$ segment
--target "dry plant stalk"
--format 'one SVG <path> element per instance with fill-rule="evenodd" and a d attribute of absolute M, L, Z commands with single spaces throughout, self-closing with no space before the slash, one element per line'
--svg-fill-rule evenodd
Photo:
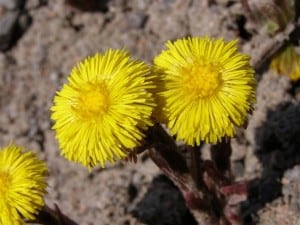
<path fill-rule="evenodd" d="M 224 224 L 238 225 L 242 224 L 242 220 L 240 216 L 240 212 L 238 203 L 246 199 L 247 195 L 247 183 L 243 182 L 237 184 L 232 182 L 230 170 L 230 162 L 231 148 L 229 140 L 225 140 L 211 148 L 212 161 L 202 161 L 199 156 L 199 149 L 190 149 L 192 156 L 192 161 L 196 161 L 198 165 L 193 168 L 189 168 L 185 159 L 179 152 L 173 140 L 158 123 L 151 129 L 148 140 L 148 145 L 153 147 L 149 149 L 149 154 L 154 163 L 168 176 L 181 191 L 185 199 L 187 205 L 197 221 L 199 225 L 226 225 Z M 193 173 L 198 175 L 193 177 Z"/>

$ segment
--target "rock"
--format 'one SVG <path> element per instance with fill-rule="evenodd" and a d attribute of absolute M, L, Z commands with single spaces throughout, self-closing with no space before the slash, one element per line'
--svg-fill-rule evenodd
<path fill-rule="evenodd" d="M 11 12 L 6 12 L 0 21 L 0 51 L 4 51 L 7 50 L 10 46 L 12 42 L 13 37 L 17 27 L 18 18 L 19 14 L 18 12 L 13 11 Z"/>
<path fill-rule="evenodd" d="M 26 6 L 25 6 L 27 10 L 34 9 L 35 9 L 41 6 L 41 5 L 45 5 L 46 3 L 46 1 L 44 0 L 27 0 L 26 2 Z"/>
<path fill-rule="evenodd" d="M 9 10 L 14 10 L 22 6 L 25 2 L 24 0 L 0 0 L 0 8 L 1 6 Z"/>
<path fill-rule="evenodd" d="M 27 12 L 23 12 L 21 13 L 18 11 L 6 11 L 4 15 L 0 18 L 0 51 L 5 51 L 12 47 L 16 42 L 22 35 L 30 25 L 31 23 L 31 18 Z"/>
<path fill-rule="evenodd" d="M 140 12 L 131 12 L 126 14 L 126 18 L 128 23 L 131 28 L 136 28 L 134 29 L 142 28 L 144 26 L 147 19 L 147 17 L 144 13 Z"/>
<path fill-rule="evenodd" d="M 30 16 L 27 12 L 20 14 L 19 18 L 18 19 L 18 33 L 20 38 L 20 35 L 24 33 L 30 25 L 32 21 L 31 17 Z"/>

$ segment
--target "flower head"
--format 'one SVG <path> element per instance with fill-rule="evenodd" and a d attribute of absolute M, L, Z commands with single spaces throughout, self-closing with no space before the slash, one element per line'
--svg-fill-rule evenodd
<path fill-rule="evenodd" d="M 295 48 L 296 47 L 291 44 L 289 44 L 282 49 L 276 54 L 272 60 L 270 65 L 273 70 L 278 74 L 280 74 L 288 76 L 292 81 L 296 81 L 300 79 L 300 54 L 298 54 Z"/>
<path fill-rule="evenodd" d="M 154 107 L 154 102 L 151 93 L 148 91 L 154 87 L 152 80 L 149 66 L 142 62 L 137 60 L 131 59 L 128 53 L 123 50 L 109 50 L 102 54 L 97 54 L 86 59 L 73 69 L 68 79 L 69 84 L 64 85 L 62 89 L 56 95 L 54 99 L 54 106 L 51 108 L 52 114 L 51 118 L 56 122 L 53 127 L 56 131 L 56 135 L 63 155 L 70 160 L 77 162 L 89 167 L 99 164 L 103 167 L 106 161 L 112 161 L 126 157 L 128 152 L 131 149 L 138 146 L 144 136 L 143 132 L 148 126 L 152 124 L 150 117 Z"/>
<path fill-rule="evenodd" d="M 251 109 L 251 104 L 255 102 L 255 85 L 254 72 L 249 63 L 249 57 L 238 52 L 236 41 L 225 42 L 221 39 L 216 39 L 195 37 L 193 38 L 181 39 L 174 42 L 167 42 L 167 50 L 162 51 L 154 60 L 155 69 L 160 77 L 160 82 L 157 82 L 160 91 L 157 96 L 158 101 L 158 105 L 162 107 L 163 116 L 159 118 L 167 118 L 166 123 L 172 135 L 177 135 L 177 139 L 183 139 L 188 145 L 200 144 L 201 140 L 207 143 L 215 143 L 219 141 L 225 136 L 233 136 L 235 133 L 235 126 L 242 126 L 247 118 L 247 112 Z"/>
<path fill-rule="evenodd" d="M 24 219 L 33 220 L 38 212 L 44 204 L 43 197 L 46 191 L 46 187 L 47 185 L 45 179 L 47 175 L 47 168 L 44 162 L 39 160 L 33 152 L 22 152 L 22 148 L 13 145 L 0 149 L 0 221 L 0 225 L 21 225 L 25 224 Z"/>

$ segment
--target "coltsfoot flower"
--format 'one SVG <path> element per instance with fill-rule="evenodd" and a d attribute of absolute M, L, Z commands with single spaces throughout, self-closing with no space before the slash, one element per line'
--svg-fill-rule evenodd
<path fill-rule="evenodd" d="M 236 39 L 227 43 L 221 39 L 216 39 L 195 37 L 193 38 L 179 39 L 173 43 L 169 41 L 166 45 L 168 49 L 161 52 L 154 60 L 155 71 L 160 78 L 157 97 L 158 101 L 158 106 L 162 108 L 162 115 L 157 118 L 167 118 L 166 123 L 172 135 L 177 135 L 177 139 L 181 140 L 190 145 L 199 145 L 202 140 L 208 143 L 216 143 L 226 136 L 231 137 L 235 135 L 235 126 L 242 126 L 245 122 L 247 118 L 247 112 L 251 109 L 251 105 L 255 102 L 255 90 L 256 82 L 254 78 L 254 71 L 249 64 L 249 57 L 238 52 Z"/>
<path fill-rule="evenodd" d="M 79 163 L 90 168 L 99 164 L 104 167 L 105 162 L 125 158 L 131 149 L 140 145 L 140 143 L 144 136 L 144 131 L 148 126 L 152 125 L 150 118 L 155 105 L 152 95 L 149 90 L 154 88 L 150 67 L 143 62 L 130 58 L 130 56 L 125 50 L 113 50 L 111 49 L 102 54 L 97 54 L 86 59 L 73 69 L 68 79 L 69 83 L 64 85 L 62 89 L 57 93 L 54 99 L 54 104 L 51 109 L 52 113 L 51 118 L 56 122 L 53 127 L 56 131 L 56 136 L 63 155 L 68 159 Z"/>
<path fill-rule="evenodd" d="M 43 197 L 46 192 L 46 177 L 48 173 L 45 163 L 37 158 L 33 152 L 23 152 L 21 147 L 18 147 L 14 145 L 11 145 L 0 150 L 0 225 L 22 225 L 26 223 L 22 219 L 33 220 L 35 216 L 44 204 Z"/>
<path fill-rule="evenodd" d="M 273 70 L 278 74 L 280 74 L 284 75 L 288 77 L 293 81 L 296 81 L 300 79 L 300 54 L 298 54 L 295 48 L 291 43 L 277 53 L 273 58 L 270 65 Z"/>

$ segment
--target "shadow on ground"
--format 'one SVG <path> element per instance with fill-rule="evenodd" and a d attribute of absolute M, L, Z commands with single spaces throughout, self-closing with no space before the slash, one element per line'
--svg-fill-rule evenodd
<path fill-rule="evenodd" d="M 243 204 L 245 219 L 247 224 L 252 224 L 256 222 L 253 216 L 268 203 L 282 195 L 282 187 L 281 180 L 285 171 L 300 163 L 300 103 L 292 103 L 280 103 L 275 109 L 268 111 L 266 121 L 256 131 L 256 146 L 255 153 L 262 165 L 263 171 L 260 179 L 252 180 L 250 183 L 249 196 L 249 200 Z"/>
<path fill-rule="evenodd" d="M 187 224 L 192 225 L 198 225 L 194 218 L 189 211 L 185 204 L 182 194 L 169 178 L 164 175 L 160 175 L 154 178 L 146 194 L 142 200 L 136 207 L 132 212 L 133 216 L 137 218 L 142 222 L 148 225 L 183 225 Z"/>

